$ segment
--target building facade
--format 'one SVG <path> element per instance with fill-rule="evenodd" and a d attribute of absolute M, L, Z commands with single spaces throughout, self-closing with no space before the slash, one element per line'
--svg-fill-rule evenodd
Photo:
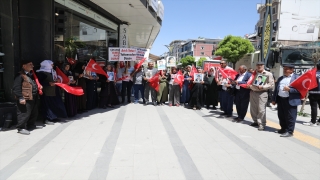
<path fill-rule="evenodd" d="M 28 1 L 24 0 L 0 0 L 0 101 L 12 101 L 11 89 L 13 84 L 13 79 L 21 67 L 20 60 L 31 59 L 37 70 L 41 61 L 50 59 L 58 65 L 67 62 L 66 57 L 73 58 L 79 61 L 87 61 L 93 57 L 98 61 L 106 62 L 108 59 L 108 47 L 133 47 L 150 49 L 160 30 L 164 16 L 164 7 L 161 1 L 155 0 L 132 0 L 128 5 L 126 0 L 119 0 L 115 2 L 96 0 L 32 0 Z M 138 19 L 136 14 L 140 14 Z M 144 25 L 140 25 L 142 21 Z"/>

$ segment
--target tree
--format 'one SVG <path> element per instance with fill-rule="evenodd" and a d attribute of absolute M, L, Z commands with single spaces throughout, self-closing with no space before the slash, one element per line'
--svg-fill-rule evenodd
<path fill-rule="evenodd" d="M 246 55 L 246 54 L 254 52 L 254 47 L 250 41 L 241 37 L 237 36 L 227 35 L 218 45 L 218 47 L 215 53 L 216 56 L 222 56 L 222 57 L 227 59 L 227 62 L 229 62 L 233 63 L 234 68 L 237 61 L 238 61 Z"/>
<path fill-rule="evenodd" d="M 204 61 L 208 60 L 204 57 L 201 57 L 197 62 L 197 66 L 200 67 L 202 67 L 203 63 L 203 61 Z"/>
<path fill-rule="evenodd" d="M 189 55 L 185 57 L 180 60 L 180 63 L 182 63 L 182 66 L 185 67 L 189 65 L 195 64 L 195 58 L 192 56 Z"/>

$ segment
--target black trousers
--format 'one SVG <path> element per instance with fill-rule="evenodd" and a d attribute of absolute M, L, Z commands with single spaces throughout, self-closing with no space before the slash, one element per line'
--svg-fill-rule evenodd
<path fill-rule="evenodd" d="M 34 95 L 33 98 L 35 99 L 31 100 L 27 100 L 25 105 L 20 104 L 19 99 L 17 102 L 17 118 L 18 122 L 16 126 L 18 130 L 19 129 L 27 129 L 28 126 L 34 126 L 38 116 L 38 106 L 39 100 L 37 95 Z"/>
<path fill-rule="evenodd" d="M 240 89 L 241 90 L 237 90 L 235 97 L 236 111 L 237 109 L 238 118 L 242 119 L 242 121 L 245 117 L 248 109 L 248 107 L 250 100 L 250 90 Z"/>
<path fill-rule="evenodd" d="M 318 105 L 320 108 L 320 94 L 310 94 L 309 96 L 309 100 L 311 108 L 311 121 L 312 123 L 316 123 L 317 117 Z"/>
<path fill-rule="evenodd" d="M 279 96 L 277 96 L 278 112 L 279 123 L 281 127 L 281 130 L 284 131 L 288 132 L 292 134 L 294 131 L 297 115 L 297 106 L 291 106 L 289 103 L 289 98 L 283 98 Z"/>
<path fill-rule="evenodd" d="M 127 102 L 130 103 L 131 103 L 131 92 L 133 84 L 133 82 L 131 81 L 122 81 L 122 89 L 121 93 L 122 97 L 122 103 L 126 102 L 125 101 L 125 96 L 127 96 Z"/>

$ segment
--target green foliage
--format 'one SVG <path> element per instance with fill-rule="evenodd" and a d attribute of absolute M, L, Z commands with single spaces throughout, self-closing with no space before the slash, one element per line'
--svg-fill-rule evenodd
<path fill-rule="evenodd" d="M 180 63 L 182 63 L 182 67 L 185 67 L 189 65 L 195 64 L 195 58 L 192 56 L 189 55 L 185 57 L 180 60 Z"/>
<path fill-rule="evenodd" d="M 204 61 L 208 60 L 204 57 L 201 57 L 197 62 L 197 67 L 202 67 L 203 65 L 203 61 Z"/>
<path fill-rule="evenodd" d="M 227 59 L 227 61 L 232 63 L 235 65 L 237 61 L 244 57 L 246 54 L 254 52 L 254 47 L 251 42 L 247 39 L 241 38 L 243 37 L 228 35 L 230 36 L 226 36 L 219 44 L 217 49 L 215 53 L 216 56 L 222 56 L 222 57 Z"/>
<path fill-rule="evenodd" d="M 302 112 L 298 112 L 298 116 L 307 117 L 309 117 L 309 114 Z"/>
<path fill-rule="evenodd" d="M 68 38 L 65 42 L 65 46 L 66 54 L 67 57 L 74 57 L 76 53 L 76 49 L 79 48 L 84 47 L 85 45 L 84 43 L 80 41 L 76 42 L 77 40 L 77 38 L 75 37 L 70 37 L 72 38 Z"/>

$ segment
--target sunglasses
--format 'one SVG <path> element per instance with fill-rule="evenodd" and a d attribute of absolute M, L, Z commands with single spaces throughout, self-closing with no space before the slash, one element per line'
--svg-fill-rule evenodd
<path fill-rule="evenodd" d="M 219 63 L 222 64 L 227 64 L 225 63 Z"/>

